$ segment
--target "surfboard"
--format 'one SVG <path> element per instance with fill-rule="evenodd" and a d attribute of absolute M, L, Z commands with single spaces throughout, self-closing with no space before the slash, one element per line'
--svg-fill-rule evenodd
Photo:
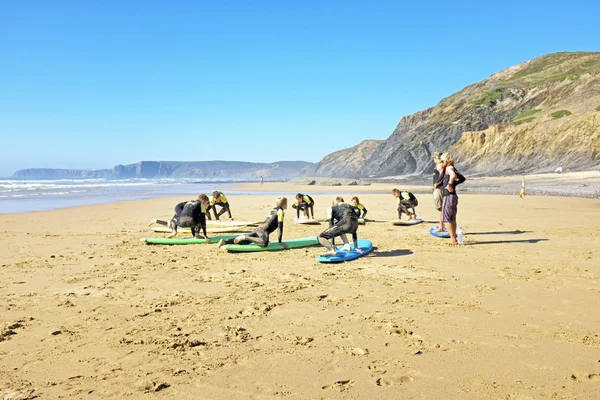
<path fill-rule="evenodd" d="M 295 217 L 294 222 L 301 224 L 316 225 L 320 225 L 320 223 L 319 221 L 315 219 L 300 218 L 296 218 Z"/>
<path fill-rule="evenodd" d="M 216 227 L 207 228 L 207 233 L 216 233 L 239 232 L 248 232 L 252 229 L 247 226 L 233 226 L 231 227 L 224 227 L 220 228 Z M 158 233 L 170 233 L 173 231 L 169 228 L 164 226 L 153 226 L 149 229 Z M 191 233 L 191 228 L 178 227 L 178 232 L 185 233 Z"/>
<path fill-rule="evenodd" d="M 369 240 L 358 239 L 358 245 L 359 249 L 363 250 L 364 254 L 363 254 L 353 249 L 355 244 L 351 243 L 352 250 L 346 251 L 342 250 L 342 246 L 340 246 L 336 249 L 338 253 L 336 256 L 321 256 L 317 257 L 317 261 L 323 263 L 338 263 L 353 260 L 369 253 L 372 249 L 372 242 Z"/>
<path fill-rule="evenodd" d="M 264 221 L 238 221 L 236 220 L 230 221 L 212 220 L 208 220 L 206 221 L 207 225 L 217 225 L 225 227 L 226 226 L 254 226 L 259 224 Z"/>
<path fill-rule="evenodd" d="M 199 244 L 203 244 L 207 241 L 203 238 L 198 239 L 191 237 L 185 238 L 141 238 L 140 241 L 147 244 L 170 245 L 178 245 Z M 239 236 L 239 234 L 234 235 L 228 235 L 216 236 L 210 237 L 210 243 L 217 243 L 221 239 L 227 240 Z"/>
<path fill-rule="evenodd" d="M 424 221 L 420 218 L 416 218 L 416 220 L 402 220 L 396 219 L 389 222 L 393 225 L 402 226 L 416 225 L 421 223 Z"/>
<path fill-rule="evenodd" d="M 441 232 L 435 232 L 438 228 L 439 230 L 439 226 L 433 226 L 429 231 L 432 236 L 442 238 L 450 238 L 450 233 L 446 230 L 445 230 Z"/>
<path fill-rule="evenodd" d="M 240 244 L 230 244 L 222 246 L 221 245 L 221 249 L 225 249 L 231 252 L 247 252 L 270 251 L 277 251 L 284 250 L 284 247 L 277 242 L 270 242 L 267 247 L 261 247 L 255 244 L 248 244 L 244 245 Z M 283 241 L 288 247 L 290 249 L 294 249 L 315 246 L 319 244 L 316 236 L 312 236 L 314 237 L 309 237 L 291 240 Z"/>

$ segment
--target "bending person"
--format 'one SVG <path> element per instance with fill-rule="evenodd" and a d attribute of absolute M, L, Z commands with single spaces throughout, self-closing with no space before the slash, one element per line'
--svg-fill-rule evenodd
<path fill-rule="evenodd" d="M 328 210 L 328 214 L 330 225 L 328 229 L 322 232 L 318 237 L 319 243 L 328 250 L 323 256 L 336 255 L 335 244 L 335 238 L 341 236 L 344 243 L 344 250 L 350 250 L 347 240 L 346 235 L 351 233 L 354 245 L 354 249 L 364 254 L 362 250 L 358 248 L 358 240 L 357 236 L 358 222 L 358 218 L 354 211 L 353 207 L 349 204 L 344 203 L 342 197 L 337 197 L 332 201 L 332 205 Z"/>
<path fill-rule="evenodd" d="M 353 197 L 351 200 L 354 210 L 357 215 L 358 218 L 362 218 L 365 219 L 368 211 L 360 202 L 358 198 L 359 197 Z"/>
<path fill-rule="evenodd" d="M 414 195 L 410 192 L 405 191 L 401 191 L 396 188 L 392 190 L 392 195 L 398 199 L 398 219 L 401 219 L 402 212 L 408 215 L 410 220 L 416 220 L 416 214 L 415 207 L 418 206 L 418 201 Z M 412 211 L 408 210 L 412 208 Z"/>
<path fill-rule="evenodd" d="M 307 218 L 311 219 L 310 215 L 312 214 L 312 218 L 314 219 L 314 201 L 310 195 L 298 193 L 296 196 L 296 202 L 292 206 L 292 208 L 296 209 L 297 213 L 297 218 L 300 218 L 300 211 L 302 210 Z"/>
<path fill-rule="evenodd" d="M 201 194 L 198 199 L 180 203 L 175 206 L 175 214 L 168 224 L 172 231 L 173 232 L 166 237 L 171 238 L 177 235 L 177 227 L 187 227 L 191 228 L 192 236 L 196 238 L 201 238 L 200 234 L 200 230 L 202 230 L 202 236 L 208 244 L 211 239 L 207 236 L 206 229 L 206 208 L 209 203 L 209 199 L 205 194 Z"/>
<path fill-rule="evenodd" d="M 216 220 L 218 221 L 220 216 L 227 212 L 230 219 L 233 219 L 228 201 L 223 192 L 218 191 L 214 191 L 210 200 L 210 205 L 207 209 L 207 212 L 212 209 Z M 217 204 L 221 208 L 217 214 L 216 208 Z M 209 212 L 208 214 L 208 219 L 211 219 Z"/>
<path fill-rule="evenodd" d="M 241 235 L 233 239 L 226 240 L 221 239 L 218 244 L 219 247 L 226 244 L 249 244 L 253 243 L 261 247 L 267 247 L 269 243 L 269 235 L 276 230 L 279 230 L 278 243 L 284 247 L 284 249 L 288 249 L 288 246 L 282 242 L 283 231 L 284 211 L 287 207 L 287 198 L 281 197 L 277 199 L 275 207 L 270 212 L 265 220 L 248 234 Z"/>

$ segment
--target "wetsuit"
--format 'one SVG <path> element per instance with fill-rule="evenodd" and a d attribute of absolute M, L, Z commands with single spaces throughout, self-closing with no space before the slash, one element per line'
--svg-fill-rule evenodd
<path fill-rule="evenodd" d="M 225 196 L 222 192 L 220 192 L 218 197 L 219 201 L 216 200 L 214 194 L 211 198 L 209 207 L 207 208 L 207 212 L 212 209 L 216 220 L 219 220 L 220 216 L 227 212 L 230 219 L 232 218 L 232 216 L 227 198 Z M 216 205 L 219 205 L 221 208 L 217 214 Z M 208 217 L 210 220 L 210 213 Z"/>
<path fill-rule="evenodd" d="M 360 203 L 357 204 L 357 205 L 352 208 L 354 208 L 354 212 L 356 213 L 358 218 L 366 218 L 367 212 L 368 210 Z"/>
<path fill-rule="evenodd" d="M 310 214 L 314 220 L 314 201 L 310 195 L 304 195 L 303 193 L 302 197 L 302 201 L 296 200 L 295 204 L 292 205 L 292 209 L 293 208 L 297 210 L 297 218 L 300 218 L 300 211 L 306 211 L 310 219 Z M 309 211 L 310 209 L 310 213 L 308 213 L 308 209 Z"/>
<path fill-rule="evenodd" d="M 418 201 L 412 193 L 408 192 L 400 192 L 400 196 L 398 198 L 398 218 L 400 219 L 403 212 L 409 215 L 416 215 L 414 207 L 418 206 Z M 409 208 L 412 208 L 412 212 L 409 211 Z"/>
<path fill-rule="evenodd" d="M 335 246 L 334 238 L 347 233 L 352 234 L 352 236 L 355 246 L 357 246 L 357 240 L 358 218 L 352 205 L 345 203 L 338 203 L 337 205 L 333 206 L 328 209 L 330 227 L 319 235 L 321 238 L 330 239 Z"/>
<path fill-rule="evenodd" d="M 206 208 L 200 201 L 196 200 L 189 201 L 180 203 L 175 206 L 175 214 L 169 223 L 169 227 L 173 230 L 173 234 L 177 232 L 177 227 L 187 227 L 191 228 L 192 234 L 194 237 L 199 238 L 201 228 L 205 237 L 206 235 Z"/>
<path fill-rule="evenodd" d="M 278 229 L 279 231 L 278 243 L 282 243 L 283 227 L 284 216 L 285 214 L 283 209 L 279 207 L 274 207 L 269 213 L 266 219 L 248 234 L 244 235 L 244 240 L 239 241 L 238 244 L 248 244 L 253 243 L 263 247 L 267 247 L 269 243 L 269 235 L 273 232 Z M 229 239 L 223 242 L 230 244 L 234 243 L 234 239 Z"/>

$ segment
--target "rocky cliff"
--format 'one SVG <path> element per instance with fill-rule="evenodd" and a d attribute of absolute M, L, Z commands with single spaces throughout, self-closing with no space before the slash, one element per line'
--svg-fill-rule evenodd
<path fill-rule="evenodd" d="M 600 167 L 600 53 L 557 53 L 538 58 L 496 73 L 486 80 L 473 84 L 439 102 L 436 106 L 403 118 L 389 138 L 380 142 L 366 159 L 360 169 L 347 168 L 348 156 L 354 148 L 332 153 L 319 162 L 315 170 L 331 177 L 403 177 L 429 175 L 432 152 L 449 151 L 454 154 L 460 169 L 472 175 L 492 175 L 552 171 L 559 166 L 573 170 L 596 169 Z"/>
<path fill-rule="evenodd" d="M 13 174 L 13 178 L 26 179 L 68 179 L 91 178 L 125 179 L 130 178 L 187 178 L 210 179 L 258 179 L 261 175 L 266 179 L 290 179 L 301 176 L 310 175 L 314 173 L 315 164 L 302 161 L 284 161 L 272 163 L 261 163 L 225 161 L 180 162 L 166 161 L 143 161 L 139 163 L 126 165 L 117 165 L 111 169 L 93 170 L 58 169 L 47 169 L 39 168 L 19 170 Z"/>

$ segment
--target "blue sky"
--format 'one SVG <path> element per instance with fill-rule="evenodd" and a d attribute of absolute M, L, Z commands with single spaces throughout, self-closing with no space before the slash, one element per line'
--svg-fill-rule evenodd
<path fill-rule="evenodd" d="M 0 3 L 0 145 L 4 151 L 0 161 L 0 176 L 9 176 L 17 169 L 31 167 L 68 168 L 104 168 L 146 160 L 232 160 L 270 162 L 282 160 L 318 161 L 328 153 L 357 144 L 364 139 L 386 139 L 402 117 L 432 106 L 447 96 L 502 69 L 545 54 L 561 51 L 598 51 L 600 43 L 600 6 L 595 1 L 545 2 L 542 6 L 529 2 L 444 2 L 354 1 L 334 2 L 238 1 L 216 2 L 192 1 L 19 1 Z"/>

